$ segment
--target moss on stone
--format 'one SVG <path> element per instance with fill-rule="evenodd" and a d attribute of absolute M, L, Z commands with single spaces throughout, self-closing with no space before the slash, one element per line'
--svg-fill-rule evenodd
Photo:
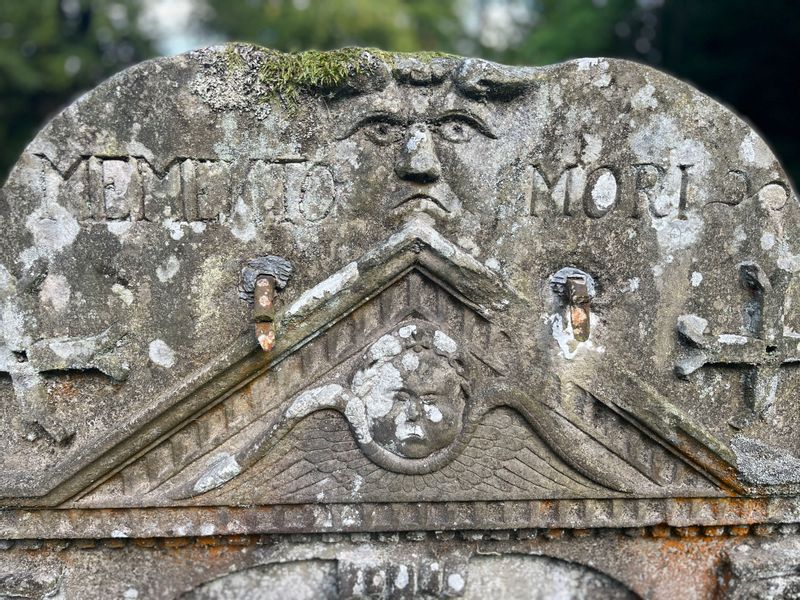
<path fill-rule="evenodd" d="M 238 44 L 230 44 L 225 47 L 225 58 L 227 66 L 230 70 L 243 70 L 246 66 L 246 61 L 237 50 Z"/>
<path fill-rule="evenodd" d="M 456 55 L 438 51 L 418 51 L 420 52 L 404 53 L 394 53 L 390 55 L 393 57 L 399 57 L 415 58 L 423 62 L 429 62 L 438 59 L 456 59 L 461 58 Z"/>
<path fill-rule="evenodd" d="M 350 76 L 360 74 L 368 69 L 368 55 L 361 48 L 347 48 L 328 52 L 315 51 L 287 54 L 272 51 L 260 70 L 260 78 L 273 94 L 290 103 L 296 102 L 300 94 L 324 93 L 339 86 Z"/>
<path fill-rule="evenodd" d="M 438 59 L 458 59 L 454 55 L 438 52 L 395 53 L 373 48 L 351 47 L 328 51 L 313 50 L 295 53 L 285 53 L 256 45 L 241 43 L 228 43 L 222 53 L 225 68 L 237 77 L 242 76 L 243 72 L 248 70 L 248 65 L 258 65 L 255 74 L 260 89 L 259 97 L 262 102 L 280 101 L 287 110 L 297 108 L 301 96 L 306 95 L 322 96 L 332 94 L 341 88 L 349 78 L 360 76 L 369 77 L 385 65 L 392 71 L 402 59 L 415 59 L 426 63 Z"/>
<path fill-rule="evenodd" d="M 440 52 L 394 53 L 372 48 L 349 47 L 341 49 L 328 51 L 313 50 L 296 53 L 284 53 L 264 48 L 268 55 L 259 72 L 260 81 L 271 91 L 267 99 L 279 98 L 288 104 L 295 104 L 302 94 L 324 94 L 338 88 L 350 77 L 363 74 L 368 75 L 371 70 L 376 68 L 375 58 L 382 61 L 391 68 L 399 57 L 415 58 L 425 62 L 440 58 L 450 58 L 454 56 Z M 241 59 L 233 46 L 232 53 Z M 235 62 L 229 61 L 234 66 Z"/>

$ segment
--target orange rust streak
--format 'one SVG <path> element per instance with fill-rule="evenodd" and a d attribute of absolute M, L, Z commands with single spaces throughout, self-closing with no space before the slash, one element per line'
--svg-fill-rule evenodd
<path fill-rule="evenodd" d="M 270 351 L 275 347 L 276 338 L 272 323 L 268 322 L 262 322 L 256 324 L 255 328 L 256 332 L 256 336 L 260 346 L 266 352 Z"/>
<path fill-rule="evenodd" d="M 582 342 L 588 340 L 590 334 L 589 315 L 588 309 L 583 305 L 579 305 L 577 306 L 572 306 L 570 310 L 571 322 L 575 339 Z"/>
<path fill-rule="evenodd" d="M 724 539 L 705 538 L 665 538 L 660 541 L 658 553 L 665 572 L 669 572 L 675 579 L 675 588 L 676 594 L 680 588 L 679 583 L 684 576 L 701 584 L 702 589 L 708 593 L 707 597 L 712 597 L 718 585 L 717 575 L 722 553 L 728 544 Z M 702 563 L 706 563 L 703 568 L 697 568 Z"/>

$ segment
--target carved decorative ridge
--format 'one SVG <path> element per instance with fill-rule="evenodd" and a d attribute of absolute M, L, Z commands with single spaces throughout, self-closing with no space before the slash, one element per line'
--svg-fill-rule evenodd
<path fill-rule="evenodd" d="M 528 529 L 452 531 L 424 531 L 341 533 L 217 535 L 205 536 L 124 538 L 115 537 L 95 538 L 46 538 L 0 539 L 0 552 L 18 550 L 94 550 L 100 548 L 112 550 L 119 550 L 133 547 L 160 551 L 191 546 L 208 547 L 227 546 L 231 547 L 266 546 L 289 542 L 322 544 L 363 543 L 394 545 L 399 542 L 426 543 L 433 541 L 451 542 L 455 540 L 468 543 L 507 542 L 524 542 L 534 540 L 555 541 L 565 539 L 583 539 L 611 535 L 633 538 L 672 539 L 742 538 L 748 536 L 770 539 L 796 535 L 800 527 L 797 523 L 767 523 L 757 524 L 686 526 L 682 527 L 658 525 L 644 527 L 604 528 L 546 528 Z"/>
<path fill-rule="evenodd" d="M 591 529 L 659 527 L 734 527 L 758 524 L 775 526 L 800 522 L 800 501 L 793 498 L 693 498 L 689 499 L 624 499 L 419 503 L 373 503 L 317 505 L 281 505 L 258 507 L 209 507 L 69 509 L 47 510 L 0 510 L 0 539 L 111 538 L 113 530 L 130 538 L 162 537 L 166 534 L 191 537 L 207 536 L 211 530 L 227 535 L 331 533 L 533 529 Z M 176 534 L 176 523 L 180 523 L 180 535 Z"/>
<path fill-rule="evenodd" d="M 96 445 L 98 458 L 80 464 L 72 471 L 65 469 L 42 481 L 41 499 L 13 500 L 14 490 L 7 490 L 9 505 L 45 506 L 59 504 L 79 493 L 88 485 L 95 486 L 136 455 L 160 442 L 160 431 L 169 431 L 222 400 L 228 394 L 279 363 L 319 332 L 351 312 L 368 298 L 375 295 L 409 270 L 419 269 L 447 282 L 451 291 L 484 317 L 503 313 L 516 292 L 501 282 L 493 272 L 440 234 L 422 216 L 411 220 L 403 229 L 337 273 L 299 297 L 277 319 L 276 324 L 283 333 L 266 359 L 249 334 L 243 335 L 220 353 L 217 358 L 186 377 L 155 400 L 152 409 L 136 423 L 131 423 L 129 430 L 138 432 L 126 439 L 121 430 L 112 431 Z"/>
<path fill-rule="evenodd" d="M 440 285 L 481 318 L 503 324 L 504 314 L 527 302 L 517 291 L 502 283 L 494 273 L 434 229 L 424 214 L 408 223 L 397 233 L 313 288 L 302 293 L 276 319 L 283 333 L 267 359 L 255 351 L 251 337 L 242 337 L 215 361 L 192 374 L 180 385 L 164 393 L 157 405 L 168 409 L 153 422 L 139 424 L 140 433 L 125 441 L 120 440 L 115 449 L 84 470 L 85 484 L 78 478 L 67 481 L 58 495 L 47 496 L 41 504 L 65 502 L 69 496 L 83 496 L 189 423 L 285 360 L 296 351 L 328 329 L 410 272 L 430 273 Z M 618 402 L 631 423 L 649 436 L 659 438 L 680 449 L 677 455 L 736 491 L 744 491 L 734 473 L 732 455 L 724 446 L 703 432 L 683 423 L 689 421 L 668 402 L 617 364 L 612 357 L 605 357 L 591 371 L 573 370 L 565 372 L 563 384 L 573 381 L 584 389 L 597 389 L 603 392 L 605 402 Z M 602 481 L 604 486 L 623 491 L 633 489 L 630 476 L 614 469 L 592 467 L 573 452 L 577 447 L 564 432 L 557 442 L 551 430 L 557 432 L 569 424 L 570 414 L 548 410 L 529 420 L 551 448 L 556 447 L 564 460 L 590 481 Z M 241 450 L 248 455 L 216 462 L 208 473 L 212 482 L 225 482 L 260 457 L 261 443 L 253 442 L 260 451 Z M 609 368 L 621 382 L 643 392 L 636 404 L 629 406 L 615 395 L 600 375 Z M 575 311 L 584 311 L 592 293 L 590 277 L 582 276 L 586 291 L 576 300 Z M 250 412 L 236 409 L 225 419 L 226 423 L 240 423 L 239 416 Z M 346 415 L 346 403 L 329 406 Z M 380 462 L 381 450 L 367 454 Z M 200 487 L 195 492 L 212 489 L 197 482 Z M 279 276 L 288 278 L 288 266 Z M 157 430 L 170 432 L 157 438 Z M 612 443 L 605 448 L 616 453 Z M 584 427 L 584 434 L 596 435 Z M 149 484 L 138 493 L 152 489 Z M 525 404 L 517 402 L 516 411 Z"/>

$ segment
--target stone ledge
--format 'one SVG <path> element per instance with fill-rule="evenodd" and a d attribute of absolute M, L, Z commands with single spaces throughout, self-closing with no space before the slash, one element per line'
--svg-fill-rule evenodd
<path fill-rule="evenodd" d="M 766 526 L 800 521 L 800 501 L 793 498 L 685 498 L 677 499 L 621 500 L 550 500 L 542 501 L 297 505 L 286 505 L 255 507 L 221 507 L 117 509 L 0 510 L 0 537 L 10 539 L 47 539 L 162 538 L 205 537 L 220 535 L 368 533 L 390 531 L 397 532 L 474 530 L 583 529 L 670 527 L 691 536 L 700 528 Z"/>
<path fill-rule="evenodd" d="M 553 540 L 621 537 L 661 539 L 694 539 L 753 537 L 762 538 L 776 538 L 795 535 L 800 531 L 800 524 L 796 523 L 678 527 L 663 525 L 633 528 L 594 528 L 580 529 L 562 528 L 447 532 L 411 531 L 399 533 L 303 534 L 265 534 L 176 537 L 76 539 L 30 539 L 0 540 L 0 551 L 21 550 L 44 550 L 48 551 L 121 549 L 131 547 L 159 550 L 180 548 L 190 546 L 202 547 L 235 546 L 267 546 L 284 543 L 299 544 L 319 544 L 375 543 L 391 545 L 401 542 L 417 542 L 422 543 L 455 541 L 470 542 L 524 542 L 528 540 Z"/>

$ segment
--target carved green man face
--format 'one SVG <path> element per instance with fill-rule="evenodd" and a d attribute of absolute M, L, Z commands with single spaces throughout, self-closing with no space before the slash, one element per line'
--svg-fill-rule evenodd
<path fill-rule="evenodd" d="M 452 444 L 461 432 L 468 389 L 458 343 L 443 332 L 425 323 L 415 322 L 403 326 L 381 338 L 369 348 L 363 365 L 354 375 L 351 388 L 364 404 L 368 429 L 373 441 L 393 453 L 406 458 L 421 459 Z"/>
<path fill-rule="evenodd" d="M 334 166 L 337 180 L 342 182 L 340 205 L 363 211 L 368 208 L 401 219 L 413 213 L 424 212 L 439 220 L 448 220 L 468 211 L 474 211 L 476 202 L 485 202 L 494 195 L 499 163 L 485 158 L 497 154 L 498 137 L 490 123 L 491 119 L 485 104 L 465 97 L 451 85 L 411 86 L 392 83 L 385 90 L 347 101 L 336 116 L 339 126 Z"/>

